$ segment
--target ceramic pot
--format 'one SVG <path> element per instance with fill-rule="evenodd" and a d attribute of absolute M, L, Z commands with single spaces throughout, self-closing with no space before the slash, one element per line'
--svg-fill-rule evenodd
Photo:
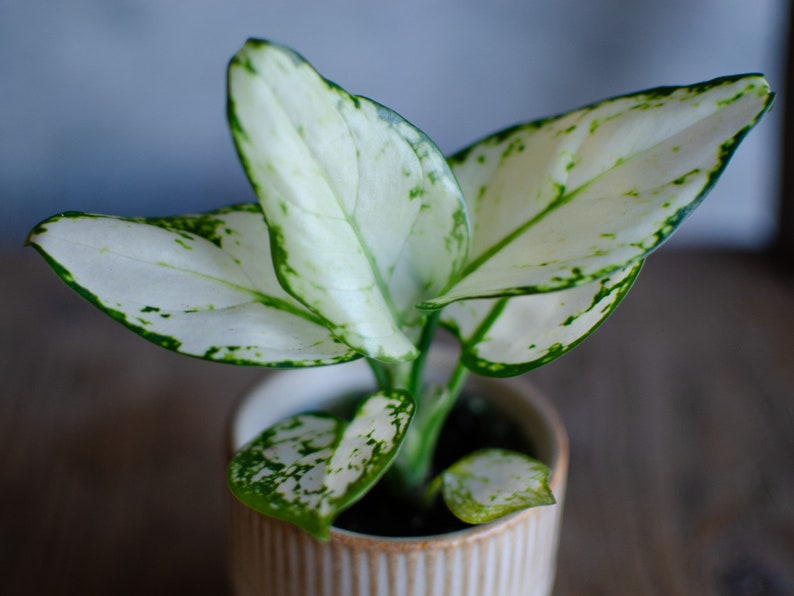
<path fill-rule="evenodd" d="M 558 415 L 545 398 L 530 384 L 520 378 L 500 379 L 472 377 L 466 387 L 491 400 L 518 422 L 537 448 L 537 457 L 552 468 L 551 486 L 558 504 L 520 511 L 491 523 L 454 532 L 426 537 L 397 538 L 373 536 L 332 528 L 329 542 L 319 542 L 293 525 L 259 514 L 230 496 L 231 521 L 230 572 L 235 593 L 241 596 L 464 596 L 543 596 L 550 594 L 554 579 L 560 522 L 565 491 L 568 457 L 567 436 Z M 268 376 L 245 395 L 234 412 L 229 428 L 230 454 L 256 436 L 261 430 L 288 416 L 322 407 L 333 397 L 371 388 L 372 372 L 363 360 L 347 364 L 313 369 L 279 371 Z M 429 370 L 446 368 L 449 357 L 432 355 Z"/>

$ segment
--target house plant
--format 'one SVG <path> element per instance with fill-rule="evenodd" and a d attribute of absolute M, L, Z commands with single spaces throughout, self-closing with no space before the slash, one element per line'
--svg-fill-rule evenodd
<path fill-rule="evenodd" d="M 690 86 L 659 88 L 600 102 L 572 112 L 503 130 L 446 159 L 428 137 L 390 109 L 325 81 L 298 53 L 268 41 L 249 40 L 230 62 L 228 74 L 228 118 L 238 152 L 259 202 L 233 205 L 209 213 L 162 218 L 123 218 L 66 211 L 39 224 L 28 238 L 64 280 L 95 305 L 147 339 L 178 352 L 215 361 L 276 367 L 312 367 L 365 359 L 375 383 L 348 417 L 326 412 L 299 413 L 269 427 L 231 460 L 228 479 L 235 495 L 254 509 L 297 525 L 321 541 L 328 538 L 333 520 L 378 483 L 419 509 L 442 500 L 463 522 L 482 523 L 552 500 L 546 465 L 516 450 L 486 449 L 466 455 L 443 471 L 432 470 L 438 439 L 470 372 L 489 377 L 513 377 L 557 358 L 579 343 L 615 309 L 636 278 L 644 258 L 668 237 L 714 185 L 740 141 L 771 106 L 772 95 L 761 75 L 736 75 Z M 427 356 L 437 328 L 449 329 L 458 340 L 460 356 L 443 382 L 425 383 Z"/>

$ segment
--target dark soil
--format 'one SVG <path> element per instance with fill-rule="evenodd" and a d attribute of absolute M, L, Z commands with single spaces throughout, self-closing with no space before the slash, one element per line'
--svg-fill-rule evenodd
<path fill-rule="evenodd" d="M 463 529 L 470 526 L 450 514 L 440 495 L 429 509 L 417 506 L 415 502 L 397 497 L 389 491 L 387 483 L 382 481 L 363 498 L 349 509 L 340 514 L 334 523 L 336 527 L 352 531 L 374 535 L 395 537 L 426 536 L 445 533 Z M 433 463 L 433 476 L 441 472 L 463 456 L 479 449 L 489 447 L 503 448 L 521 452 L 534 456 L 534 448 L 511 419 L 482 398 L 468 396 L 464 394 L 453 409 L 442 431 Z"/>

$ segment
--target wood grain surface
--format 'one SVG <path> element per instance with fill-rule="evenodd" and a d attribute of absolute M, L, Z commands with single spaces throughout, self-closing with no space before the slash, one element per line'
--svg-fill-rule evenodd
<path fill-rule="evenodd" d="M 794 284 L 790 274 L 753 255 L 664 251 L 651 257 L 630 296 L 601 329 L 570 355 L 530 375 L 558 405 L 571 436 L 571 467 L 555 595 L 794 595 Z M 209 363 L 171 354 L 133 335 L 88 305 L 57 280 L 39 257 L 30 252 L 0 255 L 0 453 L 0 595 L 94 594 L 228 594 L 225 567 L 226 514 L 222 454 L 223 429 L 234 399 L 264 371 Z"/>

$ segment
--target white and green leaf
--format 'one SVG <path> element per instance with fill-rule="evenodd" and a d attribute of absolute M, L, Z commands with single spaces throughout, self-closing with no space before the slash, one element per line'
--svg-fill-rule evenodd
<path fill-rule="evenodd" d="M 228 114 L 233 136 L 242 162 L 259 199 L 271 230 L 276 272 L 284 288 L 325 321 L 326 325 L 349 345 L 370 357 L 394 361 L 414 359 L 423 317 L 413 305 L 439 294 L 460 273 L 468 249 L 468 226 L 464 201 L 456 180 L 442 154 L 429 138 L 394 112 L 366 98 L 353 96 L 320 76 L 302 57 L 287 48 L 264 41 L 249 40 L 230 63 L 228 75 Z"/>
<path fill-rule="evenodd" d="M 502 449 L 491 448 L 477 451 L 459 460 L 436 478 L 428 487 L 429 497 L 440 490 L 446 505 L 455 516 L 469 524 L 480 524 L 489 522 L 514 512 L 532 507 L 552 504 L 556 502 L 549 484 L 550 470 L 545 464 L 523 454 Z"/>
<path fill-rule="evenodd" d="M 471 230 L 470 256 L 459 281 L 442 295 L 420 305 L 424 308 L 439 308 L 455 300 L 553 291 L 587 283 L 638 261 L 662 243 L 693 210 L 713 186 L 741 140 L 770 107 L 773 96 L 761 75 L 740 75 L 690 86 L 659 88 L 601 102 L 566 114 L 514 127 L 489 137 L 450 159 L 467 201 Z"/>
<path fill-rule="evenodd" d="M 161 218 L 124 218 L 72 212 L 61 214 L 40 223 L 27 240 L 38 249 L 64 281 L 94 305 L 150 341 L 180 353 L 216 361 L 271 366 L 308 366 L 353 360 L 359 355 L 332 335 L 319 318 L 281 289 L 271 263 L 267 227 L 257 204 L 251 202 L 203 214 Z"/>
<path fill-rule="evenodd" d="M 481 375 L 502 377 L 519 375 L 550 362 L 571 350 L 587 337 L 614 311 L 628 292 L 640 271 L 643 260 L 626 268 L 587 284 L 560 291 L 493 299 L 465 300 L 450 304 L 442 312 L 442 323 L 456 334 L 462 344 L 462 361 L 467 368 Z"/>
<path fill-rule="evenodd" d="M 268 429 L 237 453 L 229 464 L 227 477 L 231 491 L 240 501 L 257 511 L 295 524 L 319 539 L 327 539 L 332 522 L 340 512 L 354 503 L 381 477 L 398 452 L 415 409 L 413 400 L 408 393 L 400 391 L 375 393 L 361 404 L 353 419 L 349 423 L 325 413 L 300 414 L 289 418 Z"/>

